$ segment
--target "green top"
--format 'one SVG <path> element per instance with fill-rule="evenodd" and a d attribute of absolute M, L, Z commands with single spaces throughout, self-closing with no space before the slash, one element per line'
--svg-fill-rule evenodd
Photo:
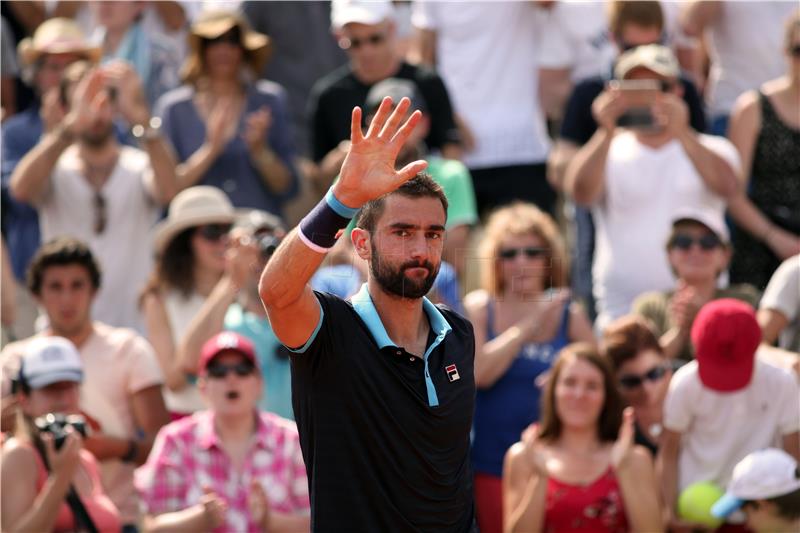
<path fill-rule="evenodd" d="M 655 325 L 657 338 L 661 336 L 675 326 L 669 315 L 669 304 L 675 291 L 655 292 L 642 293 L 633 303 L 633 312 L 650 320 Z M 722 289 L 718 289 L 712 299 L 729 298 L 737 299 L 745 302 L 756 308 L 760 299 L 760 293 L 755 287 L 745 284 L 741 284 Z M 678 355 L 679 359 L 687 361 L 694 359 L 694 347 L 689 341 L 684 348 Z"/>

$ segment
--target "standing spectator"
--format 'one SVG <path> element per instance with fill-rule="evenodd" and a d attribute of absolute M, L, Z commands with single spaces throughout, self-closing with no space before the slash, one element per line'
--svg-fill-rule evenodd
<path fill-rule="evenodd" d="M 228 195 L 234 206 L 262 209 L 281 217 L 284 203 L 296 193 L 298 186 L 285 91 L 275 83 L 264 80 L 254 81 L 269 57 L 271 46 L 269 38 L 265 35 L 252 31 L 239 14 L 225 11 L 209 11 L 203 13 L 191 28 L 189 57 L 184 65 L 183 78 L 186 85 L 167 94 L 158 103 L 156 114 L 162 118 L 164 131 L 177 152 L 180 163 L 176 171 L 182 187 L 200 184 L 218 187 Z"/>
<path fill-rule="evenodd" d="M 49 327 L 37 336 L 8 345 L 0 355 L 3 372 L 3 399 L 10 394 L 9 378 L 19 372 L 21 357 L 37 339 L 55 336 L 65 337 L 78 349 L 83 366 L 84 378 L 81 390 L 80 406 L 92 429 L 91 435 L 84 440 L 84 446 L 99 462 L 103 486 L 119 511 L 124 531 L 130 531 L 139 518 L 138 500 L 133 485 L 133 473 L 136 466 L 145 462 L 158 429 L 169 421 L 161 393 L 162 376 L 154 353 L 148 342 L 129 329 L 115 328 L 90 318 L 90 309 L 101 283 L 101 276 L 98 264 L 85 244 L 72 238 L 62 238 L 47 243 L 37 252 L 29 271 L 29 288 L 46 314 Z"/>
<path fill-rule="evenodd" d="M 195 186 L 178 193 L 170 205 L 168 217 L 156 226 L 154 238 L 156 262 L 155 270 L 142 294 L 141 305 L 148 338 L 155 350 L 165 377 L 164 400 L 173 418 L 179 418 L 204 408 L 196 385 L 191 378 L 196 374 L 197 357 L 191 357 L 188 365 L 184 361 L 181 352 L 187 330 L 214 292 L 224 291 L 222 285 L 230 286 L 233 293 L 236 281 L 225 275 L 229 262 L 225 260 L 228 243 L 228 234 L 235 219 L 234 209 L 222 190 L 207 186 Z"/>
<path fill-rule="evenodd" d="M 755 91 L 749 91 L 738 98 L 731 117 L 728 136 L 740 152 L 745 178 L 750 185 L 731 201 L 730 210 L 736 222 L 737 230 L 734 234 L 735 251 L 731 271 L 732 281 L 751 283 L 760 289 L 764 288 L 781 261 L 800 252 L 800 149 L 800 39 L 800 10 L 787 21 L 784 45 L 784 55 L 789 65 L 784 76 L 767 82 Z"/>
<path fill-rule="evenodd" d="M 566 171 L 565 189 L 577 204 L 591 206 L 596 227 L 595 232 L 596 249 L 592 269 L 594 294 L 598 305 L 597 329 L 601 330 L 611 320 L 627 313 L 635 297 L 648 290 L 665 290 L 673 285 L 673 277 L 663 248 L 676 212 L 681 206 L 689 205 L 723 214 L 726 198 L 733 196 L 740 186 L 737 176 L 739 161 L 735 148 L 725 139 L 698 134 L 689 126 L 687 106 L 681 98 L 678 63 L 669 49 L 659 45 L 639 46 L 622 55 L 614 68 L 617 80 L 650 80 L 661 88 L 650 90 L 646 111 L 652 119 L 651 127 L 618 127 L 618 119 L 634 104 L 629 95 L 617 88 L 608 89 L 595 99 L 592 110 L 600 127 L 589 142 L 574 155 Z"/>
<path fill-rule="evenodd" d="M 635 442 L 647 448 L 655 458 L 663 428 L 663 405 L 672 372 L 671 365 L 666 357 L 651 323 L 644 318 L 633 315 L 627 315 L 611 323 L 605 331 L 601 347 L 601 351 L 611 364 L 615 374 L 617 386 L 626 405 L 633 408 L 634 416 Z"/>
<path fill-rule="evenodd" d="M 727 226 L 720 213 L 691 209 L 680 209 L 673 222 L 672 230 L 666 242 L 666 248 L 669 264 L 677 280 L 676 285 L 670 290 L 658 292 L 649 292 L 637 297 L 632 306 L 633 312 L 651 321 L 667 358 L 686 362 L 694 359 L 694 349 L 691 343 L 690 334 L 693 322 L 698 311 L 709 301 L 721 298 L 737 298 L 755 307 L 758 303 L 760 292 L 747 284 L 720 288 L 720 277 L 726 270 L 732 253 Z"/>
<path fill-rule="evenodd" d="M 79 414 L 80 385 L 84 374 L 80 355 L 72 343 L 62 337 L 43 337 L 29 343 L 22 358 L 19 372 L 15 378 L 16 394 L 19 401 L 19 410 L 15 436 L 3 445 L 2 462 L 2 528 L 8 531 L 78 531 L 87 527 L 87 516 L 98 531 L 115 532 L 121 530 L 118 510 L 107 496 L 102 486 L 95 457 L 83 445 L 84 439 L 74 427 L 65 428 L 67 434 L 58 448 L 53 434 L 44 432 L 35 424 L 36 418 L 51 414 L 66 416 Z M 76 513 L 76 498 L 86 513 L 85 517 Z"/>
<path fill-rule="evenodd" d="M 210 409 L 162 427 L 147 463 L 137 473 L 136 483 L 146 511 L 145 528 L 149 531 L 261 531 L 295 533 L 310 530 L 308 484 L 296 426 L 292 422 L 269 413 L 259 413 L 256 406 L 262 387 L 260 372 L 252 343 L 237 334 L 225 332 L 213 337 L 204 345 L 198 368 L 200 389 Z"/>
<path fill-rule="evenodd" d="M 349 63 L 325 76 L 314 85 L 309 104 L 313 157 L 319 166 L 317 181 L 322 190 L 326 190 L 338 173 L 348 149 L 350 116 L 354 106 L 364 107 L 368 92 L 373 85 L 388 78 L 408 79 L 415 83 L 430 111 L 430 129 L 424 141 L 430 150 L 440 151 L 445 158 L 458 159 L 461 154 L 459 140 L 448 92 L 442 79 L 431 70 L 406 63 L 401 56 L 397 40 L 397 29 L 394 11 L 391 1 L 334 0 L 331 15 L 331 24 L 341 47 L 347 52 Z"/>
<path fill-rule="evenodd" d="M 687 526 L 675 517 L 678 494 L 695 482 L 711 482 L 724 487 L 730 480 L 734 465 L 747 454 L 771 445 L 774 439 L 779 439 L 784 449 L 796 459 L 800 454 L 800 391 L 794 377 L 783 370 L 762 362 L 754 356 L 762 336 L 753 309 L 746 303 L 731 299 L 719 299 L 706 304 L 696 318 L 691 333 L 696 351 L 696 359 L 679 369 L 671 380 L 664 407 L 664 429 L 658 459 L 660 479 L 670 524 L 677 528 Z"/>
<path fill-rule="evenodd" d="M 710 58 L 710 70 L 707 82 L 702 72 L 702 62 L 698 62 L 691 67 L 695 78 L 704 90 L 710 118 L 709 133 L 716 135 L 726 135 L 728 119 L 736 100 L 741 94 L 759 87 L 762 83 L 780 76 L 783 69 L 781 57 L 781 25 L 797 8 L 797 3 L 772 0 L 768 1 L 725 1 L 693 0 L 683 6 L 682 29 L 688 36 L 707 40 Z"/>
<path fill-rule="evenodd" d="M 800 290 L 800 255 L 796 255 L 784 261 L 776 271 L 765 290 L 759 306 L 758 319 L 763 335 L 763 341 L 769 344 L 774 344 L 777 340 L 780 347 L 800 354 Z"/>
<path fill-rule="evenodd" d="M 268 2 L 248 0 L 242 3 L 241 9 L 254 29 L 259 32 L 270 36 L 276 48 L 273 56 L 258 75 L 263 78 L 273 80 L 286 89 L 294 142 L 299 154 L 311 158 L 311 134 L 306 114 L 308 102 L 313 84 L 324 75 L 341 66 L 347 61 L 347 57 L 337 43 L 330 30 L 331 3 L 327 1 L 274 1 Z"/>
<path fill-rule="evenodd" d="M 64 111 L 58 96 L 58 89 L 63 70 L 72 63 L 81 59 L 97 62 L 101 54 L 100 49 L 90 46 L 82 33 L 72 21 L 62 18 L 55 18 L 42 23 L 31 38 L 24 39 L 19 46 L 19 59 L 23 77 L 35 90 L 37 97 L 35 105 L 23 110 L 2 124 L 2 159 L 0 166 L 2 177 L 2 201 L 3 233 L 6 238 L 14 274 L 18 283 L 17 320 L 11 330 L 18 339 L 33 335 L 36 309 L 30 296 L 24 288 L 25 273 L 31 258 L 40 245 L 40 228 L 38 212 L 28 204 L 15 200 L 9 190 L 11 175 L 22 158 L 36 145 L 43 133 L 52 130 L 64 117 Z"/>
<path fill-rule="evenodd" d="M 173 156 L 168 144 L 160 136 L 156 121 L 152 121 L 140 82 L 134 70 L 122 61 L 92 70 L 87 63 L 75 64 L 65 73 L 61 93 L 70 104 L 68 113 L 56 128 L 44 135 L 36 146 L 20 161 L 11 177 L 11 193 L 17 200 L 32 203 L 38 207 L 45 241 L 60 235 L 74 236 L 87 242 L 97 257 L 107 280 L 97 297 L 93 315 L 111 325 L 143 330 L 137 304 L 138 294 L 149 274 L 152 262 L 150 254 L 141 251 L 150 249 L 152 226 L 158 218 L 160 207 L 169 202 L 178 190 Z M 120 145 L 114 136 L 112 118 L 118 112 L 128 123 L 137 125 L 133 132 L 140 138 L 144 150 Z"/>
<path fill-rule="evenodd" d="M 102 64 L 115 60 L 123 60 L 131 64 L 142 82 L 148 104 L 152 106 L 160 96 L 179 85 L 180 59 L 175 50 L 157 36 L 147 32 L 142 24 L 143 11 L 146 7 L 145 3 L 134 0 L 116 1 L 104 1 L 90 2 L 90 8 L 94 10 L 97 26 L 91 39 L 103 48 Z"/>
<path fill-rule="evenodd" d="M 504 531 L 513 532 L 547 531 L 596 533 L 626 531 L 663 532 L 658 505 L 658 498 L 652 460 L 645 449 L 634 444 L 633 416 L 629 409 L 623 416 L 622 404 L 609 363 L 590 344 L 578 343 L 563 348 L 555 362 L 546 386 L 540 424 L 526 431 L 521 442 L 514 444 L 506 454 L 503 477 L 504 501 Z"/>
<path fill-rule="evenodd" d="M 547 212 L 553 213 L 555 194 L 546 179 L 545 164 L 550 146 L 538 95 L 536 38 L 537 34 L 537 6 L 532 2 L 416 2 L 411 20 L 418 31 L 416 46 L 418 55 L 428 65 L 436 65 L 453 97 L 453 107 L 469 133 L 464 135 L 465 147 L 464 161 L 472 176 L 480 213 L 515 200 L 531 202 Z"/>
<path fill-rule="evenodd" d="M 533 205 L 518 203 L 498 209 L 489 219 L 481 243 L 483 288 L 469 293 L 465 300 L 467 314 L 475 329 L 476 354 L 475 373 L 477 392 L 473 432 L 472 453 L 478 522 L 481 531 L 502 531 L 502 479 L 503 457 L 510 446 L 519 440 L 520 433 L 540 416 L 540 380 L 548 372 L 559 351 L 572 341 L 594 342 L 590 321 L 578 306 L 570 303 L 565 287 L 568 279 L 568 260 L 564 244 L 553 219 Z"/>
<path fill-rule="evenodd" d="M 2 32 L 0 47 L 0 89 L 0 120 L 4 121 L 11 116 L 17 112 L 15 80 L 19 73 L 19 69 L 15 55 L 15 47 L 11 33 L 11 29 L 4 17 L 0 19 Z"/>

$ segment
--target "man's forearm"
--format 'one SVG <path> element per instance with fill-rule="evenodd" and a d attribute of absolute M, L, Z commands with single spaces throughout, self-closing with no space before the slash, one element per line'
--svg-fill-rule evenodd
<path fill-rule="evenodd" d="M 93 434 L 84 441 L 84 447 L 92 453 L 98 461 L 103 461 L 111 459 L 122 459 L 128 454 L 131 448 L 131 439 L 118 438 L 102 434 Z M 130 462 L 139 465 L 144 464 L 154 441 L 154 437 L 147 437 L 147 438 L 135 441 L 135 453 Z"/>
<path fill-rule="evenodd" d="M 311 249 L 298 236 L 300 229 L 297 227 L 288 234 L 269 261 L 262 274 L 260 281 L 259 290 L 262 300 L 266 306 L 279 309 L 292 304 L 302 295 L 308 282 L 321 264 L 326 255 Z"/>
<path fill-rule="evenodd" d="M 219 154 L 211 145 L 203 143 L 184 163 L 178 165 L 176 169 L 179 190 L 183 190 L 196 184 L 203 176 L 213 164 L 216 160 Z"/>
<path fill-rule="evenodd" d="M 151 139 L 144 140 L 142 144 L 149 156 L 155 183 L 157 199 L 162 205 L 168 204 L 177 193 L 181 190 L 178 177 L 176 171 L 176 160 L 173 152 L 167 141 L 163 137 L 159 136 Z"/>
<path fill-rule="evenodd" d="M 72 135 L 63 125 L 50 133 L 45 134 L 36 146 L 20 160 L 10 178 L 10 190 L 14 198 L 22 202 L 32 202 L 42 195 L 47 188 L 50 177 L 57 162 L 64 151 L 72 142 Z"/>
<path fill-rule="evenodd" d="M 613 132 L 600 127 L 585 146 L 579 149 L 567 167 L 565 175 L 565 191 L 571 195 L 576 203 L 583 205 L 589 205 L 595 202 L 601 195 L 604 187 L 606 161 L 611 142 L 613 138 Z"/>
<path fill-rule="evenodd" d="M 710 149 L 705 146 L 698 140 L 697 135 L 693 130 L 687 128 L 677 137 L 686 153 L 705 184 L 716 194 L 726 199 L 732 198 L 741 190 L 741 184 L 736 174 L 727 161 Z"/>

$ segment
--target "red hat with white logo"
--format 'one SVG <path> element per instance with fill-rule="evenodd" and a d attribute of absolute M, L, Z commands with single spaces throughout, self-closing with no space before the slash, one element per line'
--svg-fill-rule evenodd
<path fill-rule="evenodd" d="M 245 337 L 237 333 L 228 331 L 224 331 L 216 335 L 210 339 L 203 345 L 198 366 L 198 374 L 204 374 L 211 360 L 221 353 L 228 351 L 234 351 L 242 355 L 257 368 L 259 367 L 253 343 Z"/>

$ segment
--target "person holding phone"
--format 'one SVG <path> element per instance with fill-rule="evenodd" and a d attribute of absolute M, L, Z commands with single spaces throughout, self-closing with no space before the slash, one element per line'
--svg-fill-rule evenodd
<path fill-rule="evenodd" d="M 593 113 L 600 127 L 589 142 L 579 150 L 566 169 L 565 190 L 577 204 L 591 207 L 595 223 L 596 248 L 592 269 L 595 295 L 599 313 L 596 325 L 599 331 L 612 320 L 628 312 L 635 297 L 648 290 L 665 290 L 673 285 L 673 278 L 662 244 L 668 236 L 676 210 L 686 205 L 701 207 L 722 214 L 727 200 L 737 193 L 741 186 L 738 176 L 740 165 L 737 151 L 726 139 L 696 133 L 689 125 L 687 106 L 681 98 L 681 86 L 678 82 L 679 65 L 672 51 L 660 45 L 648 45 L 635 48 L 621 56 L 614 69 L 618 85 L 602 93 L 593 103 Z"/>

